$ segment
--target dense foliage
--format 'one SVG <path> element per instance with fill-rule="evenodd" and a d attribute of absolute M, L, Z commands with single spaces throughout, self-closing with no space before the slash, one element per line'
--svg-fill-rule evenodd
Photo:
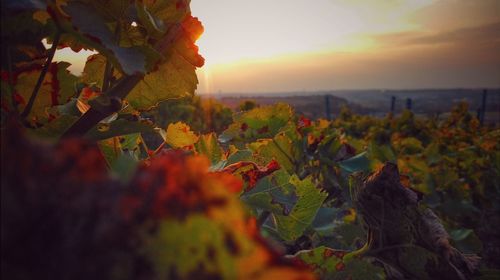
<path fill-rule="evenodd" d="M 14 279 L 51 278 L 96 279 L 337 279 L 432 278 L 446 270 L 452 278 L 499 277 L 500 237 L 495 225 L 499 224 L 500 160 L 500 129 L 481 127 L 463 103 L 444 121 L 416 118 L 410 111 L 380 119 L 352 114 L 346 107 L 336 120 L 312 120 L 296 115 L 290 105 L 259 106 L 251 101 L 240 105 L 241 111 L 233 114 L 214 100 L 203 101 L 193 96 L 197 83 L 195 69 L 204 63 L 194 43 L 204 28 L 191 14 L 188 0 L 138 1 L 2 1 L 1 127 L 2 131 L 1 241 L 2 277 Z M 68 47 L 74 50 L 89 49 L 98 52 L 87 59 L 83 74 L 79 78 L 68 71 L 69 63 L 52 61 L 56 49 Z M 403 205 L 383 200 L 385 192 L 377 193 L 381 174 L 390 177 L 394 191 L 407 195 L 409 203 Z M 379 211 L 392 204 L 404 210 L 385 215 Z M 397 262 L 388 262 L 380 253 L 397 254 Z M 463 256 L 458 250 L 483 257 L 478 271 L 478 258 Z M 42 43 L 43 38 L 53 45 L 48 50 Z M 371 204 L 384 206 L 371 211 Z M 456 258 L 464 264 L 456 268 Z"/>

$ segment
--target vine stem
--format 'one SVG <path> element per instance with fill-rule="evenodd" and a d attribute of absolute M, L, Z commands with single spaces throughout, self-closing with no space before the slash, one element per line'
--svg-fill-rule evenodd
<path fill-rule="evenodd" d="M 110 78 L 112 74 L 113 70 L 112 64 L 111 63 L 109 59 L 107 57 L 106 62 L 102 88 L 102 92 L 104 92 L 108 90 L 110 86 Z"/>
<path fill-rule="evenodd" d="M 54 39 L 53 43 L 49 51 L 46 63 L 45 64 L 39 77 L 24 111 L 22 112 L 21 116 L 22 118 L 26 118 L 29 114 L 30 113 L 41 86 L 43 82 L 54 57 L 60 39 L 61 33 L 59 30 L 57 30 Z"/>
<path fill-rule="evenodd" d="M 164 147 L 167 143 L 166 142 L 165 140 L 164 142 L 162 142 L 159 146 L 153 153 L 153 155 L 155 155 L 159 153 Z"/>
<path fill-rule="evenodd" d="M 260 228 L 263 225 L 270 215 L 271 214 L 270 211 L 263 211 L 259 216 L 257 220 L 257 224 L 259 225 Z"/>

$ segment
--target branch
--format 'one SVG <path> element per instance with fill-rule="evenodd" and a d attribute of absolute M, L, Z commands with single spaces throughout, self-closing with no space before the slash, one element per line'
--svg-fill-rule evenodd
<path fill-rule="evenodd" d="M 112 75 L 113 69 L 112 64 L 108 58 L 106 60 L 105 70 L 104 73 L 102 89 L 103 92 L 107 91 L 110 86 L 110 78 Z"/>
<path fill-rule="evenodd" d="M 91 108 L 80 117 L 64 134 L 61 138 L 76 137 L 83 135 L 102 120 L 121 108 L 113 108 L 113 105 L 106 108 L 100 108 L 98 109 L 92 106 Z M 113 87 L 108 91 L 107 91 L 105 95 L 112 100 L 117 100 L 121 105 L 121 100 L 132 90 L 143 77 L 143 74 L 134 74 L 136 75 L 127 76 L 123 78 Z"/>
<path fill-rule="evenodd" d="M 58 45 L 59 43 L 61 33 L 60 30 L 57 30 L 54 39 L 53 43 L 50 50 L 49 51 L 46 63 L 45 64 L 34 88 L 31 96 L 24 110 L 21 115 L 21 118 L 26 118 L 29 114 L 32 108 L 39 91 L 39 90 L 51 64 Z"/>

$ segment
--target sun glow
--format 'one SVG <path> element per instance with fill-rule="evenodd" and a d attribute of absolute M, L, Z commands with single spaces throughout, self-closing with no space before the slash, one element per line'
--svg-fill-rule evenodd
<path fill-rule="evenodd" d="M 241 0 L 192 0 L 191 5 L 192 13 L 200 19 L 206 30 L 197 42 L 200 52 L 205 59 L 205 66 L 198 71 L 200 81 L 199 92 L 206 93 L 219 92 L 226 85 L 219 83 L 236 77 L 243 81 L 242 87 L 249 87 L 250 79 L 263 69 L 277 63 L 289 64 L 290 68 L 296 69 L 308 64 L 308 59 L 312 56 L 320 56 L 340 54 L 358 54 L 363 55 L 380 51 L 384 48 L 375 38 L 382 34 L 394 34 L 421 31 L 423 26 L 414 18 L 414 13 L 433 4 L 434 0 L 397 0 L 384 2 L 367 0 L 291 0 L 257 0 L 253 1 Z M 242 77 L 249 77 L 246 83 Z"/>
<path fill-rule="evenodd" d="M 205 26 L 205 32 L 198 42 L 201 52 L 206 59 L 207 65 L 222 64 L 248 59 L 261 59 L 270 58 L 282 55 L 320 52 L 360 52 L 369 50 L 375 46 L 372 40 L 367 35 L 375 33 L 397 32 L 418 29 L 419 26 L 412 21 L 409 15 L 417 9 L 426 6 L 432 1 L 393 1 L 385 4 L 378 1 L 317 0 L 313 3 L 309 0 L 298 0 L 291 2 L 283 0 L 266 1 L 262 0 L 250 1 L 226 0 L 193 0 L 192 5 L 192 12 L 198 16 Z"/>

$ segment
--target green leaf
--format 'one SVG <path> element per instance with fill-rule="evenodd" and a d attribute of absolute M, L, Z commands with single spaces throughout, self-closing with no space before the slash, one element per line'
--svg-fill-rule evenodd
<path fill-rule="evenodd" d="M 407 137 L 409 138 L 405 138 L 401 141 L 400 146 L 401 152 L 407 154 L 415 154 L 421 152 L 423 149 L 422 143 L 417 139 L 413 137 Z"/>
<path fill-rule="evenodd" d="M 427 159 L 427 164 L 431 165 L 439 162 L 441 158 L 441 155 L 439 151 L 439 147 L 438 144 L 434 143 L 432 143 L 428 145 L 425 150 L 424 153 Z"/>
<path fill-rule="evenodd" d="M 295 186 L 295 191 L 297 195 L 298 199 L 291 212 L 287 215 L 273 214 L 276 219 L 277 229 L 280 236 L 285 240 L 291 241 L 296 239 L 301 236 L 306 228 L 310 226 L 323 202 L 327 198 L 327 193 L 320 190 L 313 183 L 311 177 L 307 177 L 302 181 L 295 175 L 290 178 L 290 183 Z"/>
<path fill-rule="evenodd" d="M 342 248 L 355 249 L 356 245 L 356 240 L 364 240 L 366 233 L 362 226 L 358 224 L 348 223 L 343 222 L 338 224 L 338 226 L 334 228 L 333 232 L 330 233 L 335 239 L 337 245 L 336 248 Z"/>
<path fill-rule="evenodd" d="M 140 144 L 143 140 L 140 133 L 132 133 L 134 134 L 129 134 L 120 136 L 120 141 L 121 147 L 123 151 L 133 151 L 138 149 Z"/>
<path fill-rule="evenodd" d="M 188 7 L 182 8 L 177 8 L 177 2 L 181 1 L 144 1 L 144 6 L 152 16 L 156 19 L 161 20 L 167 24 L 175 23 L 181 20 L 185 17 L 186 13 L 190 11 Z"/>
<path fill-rule="evenodd" d="M 94 85 L 101 89 L 103 88 L 103 82 L 106 63 L 106 57 L 100 54 L 95 54 L 88 57 L 85 64 L 81 79 L 82 82 L 88 85 Z M 117 71 L 115 71 L 115 74 L 118 75 Z"/>
<path fill-rule="evenodd" d="M 394 152 L 390 146 L 386 145 L 380 145 L 373 141 L 369 143 L 368 150 L 368 154 L 369 158 L 380 161 L 381 163 L 390 162 L 396 162 L 397 158 Z"/>
<path fill-rule="evenodd" d="M 128 184 L 132 178 L 136 170 L 138 165 L 138 160 L 128 153 L 124 153 L 116 158 L 111 165 L 111 172 L 124 184 Z"/>
<path fill-rule="evenodd" d="M 344 170 L 349 173 L 351 173 L 361 171 L 369 171 L 371 168 L 371 162 L 368 158 L 366 154 L 366 151 L 355 156 L 343 161 L 338 162 L 339 166 Z"/>
<path fill-rule="evenodd" d="M 209 134 L 201 135 L 199 141 L 195 144 L 195 148 L 198 153 L 204 155 L 208 157 L 212 165 L 216 164 L 217 163 L 223 159 L 223 152 L 219 145 L 217 141 L 217 138 L 215 133 L 211 133 Z"/>
<path fill-rule="evenodd" d="M 253 159 L 253 153 L 251 150 L 245 149 L 243 150 L 238 150 L 235 152 L 229 155 L 228 159 L 226 164 L 228 165 L 242 161 L 252 161 Z"/>
<path fill-rule="evenodd" d="M 450 231 L 450 238 L 451 236 L 453 246 L 465 254 L 476 254 L 480 253 L 483 249 L 483 245 L 481 241 L 472 229 L 458 229 Z"/>
<path fill-rule="evenodd" d="M 294 147 L 292 140 L 282 133 L 280 133 L 272 139 L 261 140 L 257 142 L 250 144 L 250 148 L 254 148 L 254 160 L 260 164 L 266 163 L 273 159 L 277 160 L 280 165 L 290 174 L 294 172 L 296 167 L 295 164 L 295 160 L 298 156 L 294 155 L 297 150 Z"/>
<path fill-rule="evenodd" d="M 62 115 L 41 127 L 36 129 L 28 129 L 28 133 L 37 137 L 52 140 L 58 140 L 64 133 L 69 127 L 75 123 L 78 117 L 70 115 Z"/>
<path fill-rule="evenodd" d="M 166 29 L 164 22 L 151 13 L 146 5 L 142 2 L 136 1 L 135 6 L 139 22 L 140 25 L 146 29 L 149 35 L 157 39 L 161 37 L 165 33 Z M 169 1 L 172 3 L 174 1 Z"/>
<path fill-rule="evenodd" d="M 340 211 L 340 209 L 335 208 L 321 207 L 318 211 L 312 223 L 312 225 L 315 231 L 321 234 L 325 234 L 332 233 L 334 228 L 338 225 L 335 222 L 335 220 Z"/>
<path fill-rule="evenodd" d="M 131 75 L 137 73 L 146 73 L 146 58 L 139 48 L 125 48 L 118 45 L 116 36 L 108 26 L 105 18 L 100 15 L 97 8 L 92 5 L 81 3 L 82 2 L 71 1 L 62 7 L 65 13 L 70 16 L 71 25 L 64 25 L 64 28 L 72 34 L 79 41 L 97 50 L 102 54 L 112 59 L 114 66 L 120 69 L 126 74 Z"/>
<path fill-rule="evenodd" d="M 301 251 L 293 257 L 312 267 L 317 276 L 321 279 L 343 280 L 344 279 L 360 280 L 369 279 L 385 279 L 385 274 L 383 268 L 375 266 L 365 259 L 355 258 L 349 257 L 350 252 L 332 249 L 322 246 L 310 250 Z"/>
<path fill-rule="evenodd" d="M 271 175 L 260 180 L 254 188 L 243 195 L 240 199 L 257 212 L 257 210 L 265 210 L 280 215 L 288 215 L 291 211 L 296 203 L 298 198 L 296 194 L 296 187 L 289 183 L 290 177 L 284 170 L 278 170 Z"/>
<path fill-rule="evenodd" d="M 252 141 L 261 138 L 272 138 L 292 119 L 292 110 L 290 106 L 282 103 L 271 106 L 265 106 L 253 109 L 251 110 L 233 115 L 234 122 L 229 126 L 227 130 L 223 132 L 219 138 L 220 142 L 237 141 L 247 140 Z"/>
<path fill-rule="evenodd" d="M 225 242 L 225 238 L 226 234 L 223 228 L 213 220 L 200 215 L 189 215 L 185 221 L 165 220 L 159 224 L 154 236 L 149 236 L 145 232 L 143 255 L 153 264 L 152 268 L 158 279 L 168 279 L 170 275 L 178 275 L 180 279 L 187 279 L 192 277 L 199 270 L 200 264 L 205 273 L 210 273 L 214 275 L 218 275 L 223 279 L 234 279 L 237 275 L 236 261 Z"/>
<path fill-rule="evenodd" d="M 472 233 L 474 231 L 471 229 L 459 229 L 451 231 L 450 232 L 450 238 L 454 240 L 455 241 L 460 241 L 464 239 Z"/>
<path fill-rule="evenodd" d="M 102 140 L 98 142 L 98 146 L 105 159 L 109 166 L 112 166 L 117 159 L 122 155 L 122 151 L 120 142 L 118 137 L 115 137 L 103 140 Z"/>

